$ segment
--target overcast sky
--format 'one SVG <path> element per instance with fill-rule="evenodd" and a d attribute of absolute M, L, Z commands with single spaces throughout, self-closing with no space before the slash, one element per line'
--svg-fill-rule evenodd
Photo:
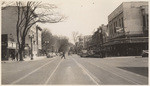
<path fill-rule="evenodd" d="M 46 28 L 50 30 L 54 35 L 61 35 L 66 36 L 70 39 L 68 40 L 73 43 L 72 33 L 73 31 L 77 31 L 83 35 L 92 35 L 94 30 L 96 30 L 102 24 L 108 24 L 108 15 L 123 2 L 134 1 L 134 0 L 48 0 L 50 1 L 46 0 L 49 1 L 45 3 L 50 3 L 54 4 L 58 6 L 60 12 L 66 16 L 69 17 L 63 22 L 52 24 L 43 24 L 39 25 L 43 28 Z M 136 1 L 141 1 L 143 0 L 137 0 Z"/>

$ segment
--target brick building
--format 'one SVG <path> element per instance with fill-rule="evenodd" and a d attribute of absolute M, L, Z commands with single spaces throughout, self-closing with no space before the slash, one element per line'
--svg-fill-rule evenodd
<path fill-rule="evenodd" d="M 15 6 L 10 6 L 8 7 L 4 8 L 6 9 L 2 9 L 2 32 L 1 30 L 2 40 L 1 44 L 2 46 L 2 57 L 1 55 L 2 60 L 7 60 L 13 55 L 11 54 L 15 55 L 18 49 L 17 40 L 16 32 L 17 16 L 17 7 Z M 38 50 L 41 49 L 41 28 L 40 28 L 35 25 L 33 25 L 30 30 L 27 36 L 26 37 L 26 43 L 25 52 L 23 52 L 27 55 L 31 54 L 30 53 L 31 45 L 31 42 L 33 45 L 33 54 L 36 54 L 34 55 L 38 54 Z M 32 35 L 30 34 L 34 35 L 34 36 L 32 43 L 30 39 L 29 36 L 30 35 Z"/>

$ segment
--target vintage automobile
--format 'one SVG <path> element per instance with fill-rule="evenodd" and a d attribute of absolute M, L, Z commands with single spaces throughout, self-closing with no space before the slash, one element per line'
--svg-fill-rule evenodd
<path fill-rule="evenodd" d="M 142 53 L 142 57 L 148 57 L 148 50 L 143 50 Z"/>
<path fill-rule="evenodd" d="M 81 57 L 87 57 L 88 55 L 88 54 L 87 50 L 82 50 L 80 54 Z"/>
<path fill-rule="evenodd" d="M 51 58 L 56 56 L 56 54 L 54 53 L 47 53 L 47 58 Z"/>

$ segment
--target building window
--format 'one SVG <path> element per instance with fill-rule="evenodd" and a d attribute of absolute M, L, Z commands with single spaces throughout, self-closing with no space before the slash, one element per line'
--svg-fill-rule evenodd
<path fill-rule="evenodd" d="M 148 28 L 148 15 L 144 15 L 142 16 L 143 18 L 143 27 L 146 31 Z"/>
<path fill-rule="evenodd" d="M 122 28 L 124 28 L 124 24 L 123 17 L 121 18 Z"/>
<path fill-rule="evenodd" d="M 111 25 L 110 23 L 109 27 L 110 33 L 109 31 L 110 36 L 112 34 L 112 30 Z"/>
<path fill-rule="evenodd" d="M 121 27 L 121 20 L 119 18 L 119 27 Z"/>
<path fill-rule="evenodd" d="M 149 26 L 149 18 L 147 13 L 146 17 L 147 16 L 146 20 L 147 22 L 147 30 Z"/>
<path fill-rule="evenodd" d="M 114 33 L 116 33 L 116 22 L 114 22 Z"/>
<path fill-rule="evenodd" d="M 145 15 L 141 16 L 143 17 L 143 26 L 145 29 L 146 26 Z"/>

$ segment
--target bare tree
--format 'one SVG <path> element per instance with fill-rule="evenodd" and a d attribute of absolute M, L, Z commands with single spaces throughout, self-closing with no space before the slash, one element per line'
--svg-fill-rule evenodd
<path fill-rule="evenodd" d="M 45 53 L 46 54 L 50 48 L 51 45 L 50 44 L 51 40 L 53 37 L 52 33 L 47 29 L 43 29 L 42 32 L 42 49 L 43 53 Z"/>
<path fill-rule="evenodd" d="M 58 49 L 58 52 L 67 52 L 68 51 L 69 43 L 68 38 L 66 37 L 60 37 L 59 41 L 59 45 L 60 45 Z"/>
<path fill-rule="evenodd" d="M 69 46 L 69 42 L 67 37 L 63 36 L 59 36 L 53 35 L 52 34 L 48 29 L 44 29 L 42 32 L 42 49 L 44 53 L 55 52 L 67 52 Z"/>
<path fill-rule="evenodd" d="M 75 44 L 74 49 L 76 53 L 78 53 L 79 48 L 82 48 L 77 45 L 79 44 L 82 37 L 82 33 L 81 35 L 79 32 L 72 32 L 73 39 Z"/>
<path fill-rule="evenodd" d="M 54 9 L 58 7 L 53 4 L 44 4 L 41 2 L 37 2 L 31 1 L 25 2 L 17 1 L 15 4 L 17 8 L 17 21 L 16 28 L 17 42 L 19 46 L 19 51 L 20 61 L 24 60 L 23 59 L 22 53 L 23 53 L 25 46 L 26 40 L 25 40 L 28 33 L 32 26 L 37 23 L 55 23 L 63 21 L 66 17 L 62 15 L 61 15 L 57 12 L 54 11 Z"/>
<path fill-rule="evenodd" d="M 42 51 L 45 53 L 47 53 L 51 51 L 56 51 L 57 53 L 59 46 L 60 48 L 59 37 L 55 35 L 51 35 L 53 34 L 49 31 L 51 30 L 45 29 L 42 31 Z"/>
<path fill-rule="evenodd" d="M 72 32 L 72 34 L 74 42 L 75 44 L 78 40 L 79 32 L 74 32 L 76 31 Z"/>

